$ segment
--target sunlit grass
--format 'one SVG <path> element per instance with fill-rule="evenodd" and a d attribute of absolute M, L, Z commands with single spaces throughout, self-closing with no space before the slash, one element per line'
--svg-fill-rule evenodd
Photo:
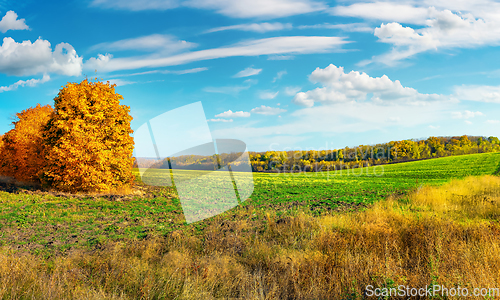
<path fill-rule="evenodd" d="M 93 251 L 75 250 L 66 254 L 46 258 L 42 256 L 19 252 L 4 246 L 0 252 L 0 298 L 76 299 L 265 299 L 362 299 L 365 288 L 369 284 L 375 287 L 396 287 L 400 284 L 418 288 L 433 284 L 455 287 L 479 288 L 500 286 L 500 229 L 498 212 L 500 189 L 500 178 L 493 176 L 483 176 L 454 180 L 441 186 L 429 187 L 424 186 L 406 196 L 392 197 L 376 203 L 364 210 L 313 216 L 304 209 L 282 214 L 272 210 L 261 210 L 251 206 L 204 221 L 205 225 L 199 231 L 189 229 L 173 231 L 164 236 L 153 235 L 145 239 L 128 239 L 112 242 L 104 242 Z"/>

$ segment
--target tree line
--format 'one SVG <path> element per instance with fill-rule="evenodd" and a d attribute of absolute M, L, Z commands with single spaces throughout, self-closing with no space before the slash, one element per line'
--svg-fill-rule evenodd
<path fill-rule="evenodd" d="M 500 151 L 500 140 L 496 137 L 468 136 L 464 135 L 459 137 L 430 137 L 426 139 L 393 141 L 374 145 L 360 145 L 356 147 L 347 147 L 340 149 L 329 150 L 289 151 L 278 151 L 256 152 L 249 153 L 253 171 L 317 171 L 336 170 L 385 164 L 449 156 Z"/>
<path fill-rule="evenodd" d="M 300 150 L 284 151 L 249 152 L 250 164 L 248 168 L 256 172 L 286 172 L 291 171 L 300 172 L 338 170 L 401 162 L 450 156 L 467 154 L 493 152 L 500 152 L 500 140 L 493 136 L 487 137 L 462 135 L 451 137 L 430 137 L 426 139 L 393 141 L 374 145 L 360 145 L 356 147 L 346 147 L 341 149 L 325 150 L 312 150 L 304 151 Z M 236 160 L 243 153 L 223 153 L 210 156 L 187 155 L 149 162 L 140 166 L 164 169 L 177 169 L 214 170 L 226 166 L 232 166 L 245 164 L 244 160 Z M 139 167 L 136 161 L 134 166 Z"/>

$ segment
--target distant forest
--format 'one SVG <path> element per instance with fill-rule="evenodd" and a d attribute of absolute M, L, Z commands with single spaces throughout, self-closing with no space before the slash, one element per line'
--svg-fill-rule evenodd
<path fill-rule="evenodd" d="M 287 151 L 248 152 L 252 171 L 261 172 L 285 172 L 338 170 L 409 161 L 442 157 L 475 153 L 500 152 L 500 140 L 496 137 L 468 136 L 464 135 L 453 137 L 431 137 L 419 140 L 404 140 L 372 145 L 360 145 L 356 147 L 348 147 L 330 150 Z M 237 160 L 242 153 L 224 153 L 210 156 L 187 155 L 160 160 L 139 160 L 139 164 L 135 162 L 134 167 L 156 168 L 165 169 L 169 168 L 178 169 L 213 170 L 229 165 L 233 168 L 251 170 L 247 160 Z"/>

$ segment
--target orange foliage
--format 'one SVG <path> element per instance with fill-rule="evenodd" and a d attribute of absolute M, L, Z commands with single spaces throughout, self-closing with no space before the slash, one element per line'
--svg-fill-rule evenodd
<path fill-rule="evenodd" d="M 80 83 L 69 83 L 61 89 L 55 100 L 55 111 L 44 132 L 44 155 L 46 164 L 40 175 L 43 184 L 59 190 L 72 192 L 83 191 L 107 191 L 132 184 L 133 180 L 132 168 L 133 162 L 132 154 L 134 142 L 130 135 L 133 131 L 129 125 L 132 118 L 129 114 L 130 108 L 124 105 L 120 105 L 120 100 L 124 98 L 115 92 L 114 86 L 109 83 L 95 82 L 86 79 Z"/>
<path fill-rule="evenodd" d="M 47 123 L 54 109 L 50 105 L 42 106 L 39 104 L 35 107 L 24 110 L 20 113 L 16 113 L 17 121 L 13 121 L 14 128 L 5 134 L 2 138 L 0 151 L 1 155 L 0 160 L 0 174 L 13 177 L 17 180 L 25 182 L 39 182 L 37 174 L 44 164 L 44 160 L 40 155 L 42 148 L 42 132 L 43 128 Z"/>

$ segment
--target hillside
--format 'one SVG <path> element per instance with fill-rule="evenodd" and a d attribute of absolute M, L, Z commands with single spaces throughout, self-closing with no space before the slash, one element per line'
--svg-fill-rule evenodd
<path fill-rule="evenodd" d="M 373 288 L 395 288 L 399 285 L 418 287 L 435 284 L 451 287 L 459 285 L 472 293 L 476 289 L 498 285 L 498 253 L 494 250 L 500 247 L 498 220 L 499 215 L 500 181 L 497 176 L 466 177 L 498 172 L 500 153 L 489 153 L 442 158 L 384 166 L 384 173 L 374 177 L 376 167 L 355 170 L 350 173 L 255 174 L 255 193 L 244 204 L 222 214 L 190 225 L 184 223 L 180 204 L 172 188 L 142 188 L 145 194 L 133 196 L 68 196 L 29 191 L 0 192 L 0 262 L 0 298 L 13 298 L 66 299 L 159 299 L 240 298 L 244 299 L 293 298 L 299 295 L 308 299 L 362 299 L 368 285 Z"/>

